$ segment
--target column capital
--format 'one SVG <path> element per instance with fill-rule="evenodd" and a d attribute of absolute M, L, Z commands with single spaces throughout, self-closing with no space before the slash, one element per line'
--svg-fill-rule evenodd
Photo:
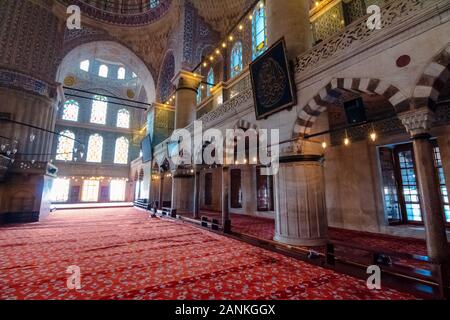
<path fill-rule="evenodd" d="M 176 86 L 177 90 L 180 89 L 192 89 L 197 90 L 199 86 L 203 79 L 201 75 L 184 70 L 180 70 L 174 77 L 171 82 Z"/>
<path fill-rule="evenodd" d="M 399 114 L 399 118 L 409 134 L 413 137 L 419 135 L 427 134 L 430 130 L 435 120 L 435 115 L 433 111 L 425 107 L 420 109 L 410 111 Z"/>

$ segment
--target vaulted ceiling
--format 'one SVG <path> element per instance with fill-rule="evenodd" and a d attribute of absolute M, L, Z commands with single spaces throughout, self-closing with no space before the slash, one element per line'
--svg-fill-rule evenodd
<path fill-rule="evenodd" d="M 67 39 L 75 45 L 87 37 L 91 40 L 108 40 L 108 36 L 117 39 L 127 46 L 140 56 L 148 66 L 156 79 L 162 62 L 169 39 L 173 36 L 174 29 L 182 18 L 182 11 L 180 10 L 185 3 L 190 3 L 195 7 L 199 14 L 210 27 L 224 36 L 251 5 L 255 3 L 255 0 L 160 0 L 160 6 L 152 9 L 148 7 L 149 1 L 145 0 L 97 0 L 57 0 L 61 4 L 75 3 L 82 6 L 83 20 L 83 29 L 79 34 L 71 32 L 76 39 Z M 59 6 L 61 16 L 65 16 L 65 6 Z M 134 12 L 135 8 L 141 8 L 139 12 Z M 104 3 L 108 3 L 108 7 L 105 9 Z M 147 6 L 143 7 L 139 4 Z M 98 33 L 106 33 L 104 35 Z"/>
<path fill-rule="evenodd" d="M 191 0 L 192 3 L 198 11 L 200 16 L 202 16 L 210 26 L 223 35 L 231 28 L 255 0 Z"/>

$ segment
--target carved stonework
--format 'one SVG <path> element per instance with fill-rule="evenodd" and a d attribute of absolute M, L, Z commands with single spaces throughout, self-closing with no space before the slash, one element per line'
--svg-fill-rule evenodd
<path fill-rule="evenodd" d="M 4 87 L 26 91 L 35 94 L 43 96 L 49 98 L 54 98 L 56 95 L 56 85 L 51 85 L 46 82 L 40 80 L 27 75 L 21 73 L 8 70 L 4 70 L 0 69 L 0 87 Z"/>
<path fill-rule="evenodd" d="M 424 134 L 428 133 L 432 126 L 435 120 L 435 116 L 434 112 L 427 108 L 415 110 L 400 114 L 399 117 L 406 129 L 413 137 L 417 135 Z"/>
<path fill-rule="evenodd" d="M 351 26 L 347 27 L 345 31 L 323 42 L 304 54 L 297 57 L 295 67 L 296 73 L 305 72 L 322 65 L 326 61 L 340 54 L 344 54 L 349 52 L 356 51 L 356 47 L 363 45 L 371 38 L 378 37 L 380 32 L 389 33 L 388 29 L 392 30 L 392 27 L 407 20 L 415 22 L 411 17 L 426 9 L 439 3 L 446 2 L 442 0 L 397 0 L 385 6 L 382 10 L 382 29 L 378 31 L 372 31 L 367 26 L 366 19 L 363 18 Z"/>
<path fill-rule="evenodd" d="M 143 2 L 139 3 L 128 0 L 124 5 L 114 5 L 114 2 L 99 2 L 98 4 L 94 2 L 85 3 L 89 1 L 81 0 L 59 0 L 59 2 L 66 6 L 69 5 L 78 5 L 83 13 L 84 14 L 95 19 L 103 21 L 111 24 L 131 26 L 136 26 L 149 24 L 158 20 L 166 14 L 171 6 L 173 0 L 160 0 L 159 5 L 155 8 L 149 8 L 149 2 Z"/>

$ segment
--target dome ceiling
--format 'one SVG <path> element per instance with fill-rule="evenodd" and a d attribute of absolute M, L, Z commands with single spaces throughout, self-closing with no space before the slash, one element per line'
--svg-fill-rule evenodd
<path fill-rule="evenodd" d="M 200 16 L 202 16 L 208 24 L 212 26 L 214 29 L 224 35 L 237 21 L 241 16 L 250 6 L 255 1 L 253 0 L 191 0 L 192 3 L 198 11 Z"/>
<path fill-rule="evenodd" d="M 108 23 L 119 25 L 126 25 L 133 26 L 150 24 L 160 19 L 173 7 L 181 6 L 179 0 L 156 0 L 152 6 L 152 1 L 146 0 L 57 0 L 65 5 L 74 4 L 80 6 L 82 12 L 88 16 L 95 19 L 102 20 Z M 214 29 L 222 34 L 226 33 L 242 14 L 255 0 L 190 0 L 199 13 L 205 20 Z"/>

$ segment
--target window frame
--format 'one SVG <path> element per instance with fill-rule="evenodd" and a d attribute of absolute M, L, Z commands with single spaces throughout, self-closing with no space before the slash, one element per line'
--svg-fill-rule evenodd
<path fill-rule="evenodd" d="M 99 180 L 91 179 L 85 179 L 83 181 L 81 189 L 82 189 L 81 194 L 81 202 L 88 203 L 96 203 L 99 201 L 100 195 L 100 182 Z M 85 201 L 85 197 L 86 189 L 89 187 L 96 187 L 97 189 L 97 193 L 96 200 L 86 199 Z M 86 184 L 91 183 L 91 182 L 95 183 L 95 186 L 87 186 L 86 188 Z"/>
<path fill-rule="evenodd" d="M 99 67 L 98 76 L 102 78 L 108 78 L 109 74 L 109 67 L 105 64 L 101 64 Z M 105 73 L 107 74 L 104 74 Z"/>
<path fill-rule="evenodd" d="M 91 134 L 88 139 L 88 144 L 86 158 L 86 162 L 91 163 L 102 163 L 103 161 L 103 157 L 104 141 L 104 137 L 101 135 L 97 133 L 93 134 Z M 91 138 L 93 138 L 94 137 L 100 137 L 101 139 L 101 147 L 99 153 L 100 151 L 100 160 L 98 161 L 88 161 L 91 150 Z"/>
<path fill-rule="evenodd" d="M 267 15 L 266 8 L 265 4 L 263 0 L 261 0 L 257 5 L 253 11 L 252 16 L 252 55 L 253 61 L 266 51 L 268 46 L 267 33 Z M 258 49 L 258 46 L 262 43 L 256 43 L 258 36 L 263 32 L 264 40 L 264 44 L 262 48 Z M 263 19 L 264 27 L 262 30 L 258 30 L 258 19 Z M 263 13 L 262 17 L 260 14 L 261 10 Z"/>
<path fill-rule="evenodd" d="M 73 99 L 69 99 L 71 100 L 66 100 L 63 106 L 62 115 L 61 114 L 61 119 L 65 121 L 76 122 L 80 121 L 79 120 L 79 109 L 80 107 L 79 102 Z M 69 106 L 75 106 L 76 108 L 76 120 L 65 118 L 66 111 Z"/>
<path fill-rule="evenodd" d="M 94 95 L 93 98 L 92 104 L 91 106 L 90 123 L 98 125 L 106 125 L 108 121 L 108 100 L 106 97 L 99 95 Z M 102 120 L 104 117 L 104 121 L 98 121 L 98 122 L 93 120 L 94 112 L 95 109 L 100 107 L 105 109 L 103 110 L 102 111 Z"/>
<path fill-rule="evenodd" d="M 119 165 L 128 165 L 129 161 L 129 150 L 130 144 L 129 139 L 124 136 L 123 136 L 116 138 L 115 144 L 114 155 L 114 164 Z M 118 159 L 118 149 L 119 145 L 118 145 L 121 140 L 126 142 L 127 147 L 126 154 L 126 162 L 119 162 Z"/>
<path fill-rule="evenodd" d="M 243 46 L 241 41 L 239 40 L 240 41 L 236 41 L 232 48 L 230 58 L 230 77 L 233 78 L 237 76 L 242 72 L 243 68 Z M 236 65 L 234 64 L 235 62 L 235 57 L 238 56 L 238 61 Z M 236 66 L 239 66 L 239 70 L 235 70 Z"/>
<path fill-rule="evenodd" d="M 59 134 L 57 143 L 56 148 L 55 160 L 58 161 L 73 161 L 74 159 L 74 152 L 76 135 L 74 132 L 68 129 L 63 129 Z M 59 150 L 61 149 L 60 145 L 62 142 L 62 140 L 69 141 L 71 146 L 72 151 L 71 153 L 59 152 L 65 150 Z"/>
<path fill-rule="evenodd" d="M 395 173 L 397 181 L 398 193 L 399 203 L 401 210 L 402 221 L 399 224 L 415 225 L 420 226 L 424 225 L 424 219 L 423 210 L 419 188 L 417 181 L 417 168 L 415 159 L 415 155 L 413 145 L 410 143 L 396 145 L 393 150 L 394 154 L 394 159 Z M 405 196 L 403 191 L 404 187 L 404 183 L 401 174 L 401 169 L 399 157 L 399 152 L 410 151 L 411 153 L 414 172 L 416 179 L 416 185 L 418 193 L 419 202 L 421 213 L 421 221 L 412 221 L 408 219 L 406 205 Z"/>
<path fill-rule="evenodd" d="M 431 140 L 433 151 L 434 166 L 436 175 L 436 180 L 438 184 L 440 199 L 441 207 L 443 214 L 445 223 L 447 227 L 450 227 L 450 220 L 447 220 L 447 218 L 445 210 L 445 206 L 450 206 L 450 201 L 447 203 L 445 202 L 443 193 L 442 192 L 442 187 L 445 187 L 447 192 L 447 199 L 449 196 L 449 194 L 447 186 L 447 181 L 445 176 L 445 172 L 443 172 L 444 176 L 444 184 L 441 184 L 441 180 L 439 174 L 439 168 L 445 169 L 443 168 L 442 159 L 442 154 L 440 148 L 436 139 Z M 441 165 L 439 166 L 437 162 L 436 153 L 436 147 L 439 151 Z"/>

